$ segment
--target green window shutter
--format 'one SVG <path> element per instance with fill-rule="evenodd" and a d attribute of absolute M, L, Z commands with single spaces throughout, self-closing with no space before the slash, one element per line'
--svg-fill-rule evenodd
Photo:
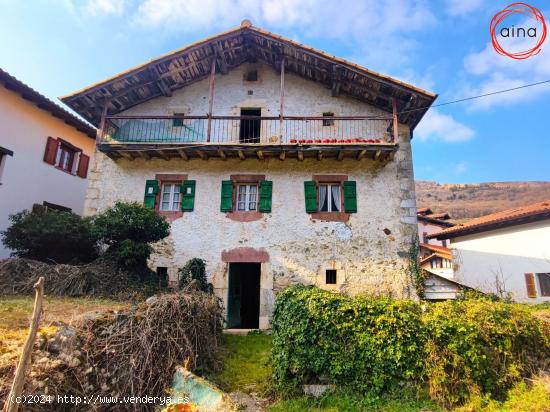
<path fill-rule="evenodd" d="M 196 182 L 195 180 L 185 180 L 181 185 L 180 190 L 182 194 L 181 203 L 181 211 L 193 211 L 194 209 L 195 192 Z"/>
<path fill-rule="evenodd" d="M 145 207 L 150 209 L 154 209 L 155 207 L 156 196 L 158 191 L 158 181 L 156 180 L 146 180 L 145 190 L 144 197 L 144 205 Z"/>
<path fill-rule="evenodd" d="M 315 181 L 304 181 L 305 204 L 306 212 L 309 213 L 313 213 L 317 212 L 317 189 Z"/>
<path fill-rule="evenodd" d="M 356 185 L 356 181 L 343 181 L 344 203 L 344 208 L 345 212 L 350 213 L 357 213 L 357 204 Z"/>
<path fill-rule="evenodd" d="M 233 182 L 230 180 L 222 181 L 221 196 L 221 205 L 220 210 L 223 212 L 231 212 L 233 209 Z"/>
<path fill-rule="evenodd" d="M 273 185 L 271 181 L 264 180 L 260 182 L 259 195 L 259 211 L 265 213 L 270 213 L 272 209 L 272 187 Z"/>

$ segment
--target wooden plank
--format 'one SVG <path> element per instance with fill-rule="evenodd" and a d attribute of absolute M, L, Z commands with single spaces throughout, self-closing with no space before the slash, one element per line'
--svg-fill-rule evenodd
<path fill-rule="evenodd" d="M 208 160 L 208 156 L 206 152 L 201 150 L 197 150 L 196 152 L 201 159 L 204 160 Z"/>
<path fill-rule="evenodd" d="M 156 151 L 159 155 L 162 158 L 167 161 L 169 160 L 169 158 L 163 150 L 156 150 Z"/>
<path fill-rule="evenodd" d="M 283 161 L 285 160 L 286 156 L 286 152 L 284 151 L 282 151 L 279 156 L 280 160 Z"/>
<path fill-rule="evenodd" d="M 151 156 L 145 151 L 138 151 L 139 156 L 147 160 L 150 160 L 151 158 Z"/>
<path fill-rule="evenodd" d="M 396 99 L 392 97 L 392 109 L 393 115 L 392 113 L 393 121 L 393 137 L 392 141 L 394 142 L 398 141 L 398 125 L 397 106 Z"/>
<path fill-rule="evenodd" d="M 36 338 L 43 309 L 44 281 L 44 277 L 41 276 L 34 285 L 35 295 L 34 305 L 29 333 L 25 341 L 21 356 L 15 372 L 15 377 L 10 390 L 9 394 L 6 399 L 4 407 L 4 411 L 9 412 L 17 412 L 19 408 L 20 403 L 14 402 L 13 400 L 21 396 L 24 386 L 26 371 L 30 362 L 33 349 Z"/>
<path fill-rule="evenodd" d="M 338 160 L 340 161 L 343 160 L 344 156 L 344 152 L 345 151 L 341 150 L 338 152 L 337 159 Z"/>
<path fill-rule="evenodd" d="M 187 161 L 188 159 L 189 161 L 189 158 L 186 152 L 182 149 L 179 149 L 177 150 L 179 154 L 183 159 Z"/>
<path fill-rule="evenodd" d="M 304 157 L 303 152 L 302 150 L 299 150 L 297 154 L 299 160 L 302 161 L 303 161 Z"/>
<path fill-rule="evenodd" d="M 120 152 L 119 152 L 121 156 L 128 160 L 133 161 L 134 159 L 134 157 L 130 154 L 127 152 L 122 151 Z"/>
<path fill-rule="evenodd" d="M 338 97 L 340 92 L 341 84 L 341 67 L 337 65 L 332 65 L 332 79 L 331 96 L 334 97 Z"/>
<path fill-rule="evenodd" d="M 280 77 L 280 94 L 279 101 L 280 99 L 279 118 L 279 130 L 280 142 L 282 142 L 283 136 L 283 129 L 284 107 L 284 92 L 285 70 L 285 60 L 284 56 L 281 60 Z"/>
<path fill-rule="evenodd" d="M 222 158 L 224 160 L 228 159 L 227 158 L 227 156 L 223 150 L 218 150 L 218 153 L 221 159 Z"/>
<path fill-rule="evenodd" d="M 317 158 L 320 162 L 321 161 L 323 157 L 323 153 L 320 149 L 317 154 Z"/>
<path fill-rule="evenodd" d="M 215 76 L 216 60 L 214 57 L 211 64 L 211 69 L 209 81 L 209 87 L 208 110 L 208 115 L 207 138 L 207 142 L 210 142 L 211 138 L 211 127 L 213 104 L 214 92 L 215 80 Z"/>
<path fill-rule="evenodd" d="M 365 155 L 367 152 L 367 150 L 363 150 L 359 151 L 357 156 L 357 160 L 361 160 Z"/>
<path fill-rule="evenodd" d="M 97 129 L 96 140 L 96 144 L 100 144 L 102 139 L 103 139 L 103 135 L 105 127 L 105 123 L 108 109 L 108 102 L 106 102 L 103 107 L 99 128 Z"/>
<path fill-rule="evenodd" d="M 238 150 L 238 155 L 241 160 L 245 160 L 246 158 L 246 156 L 245 156 L 243 151 L 242 150 Z"/>
<path fill-rule="evenodd" d="M 256 153 L 256 154 L 258 158 L 258 159 L 263 160 L 264 158 L 263 152 L 261 150 L 257 150 Z"/>
<path fill-rule="evenodd" d="M 378 161 L 380 158 L 382 152 L 379 150 L 377 151 L 376 151 L 374 156 L 374 160 Z"/>

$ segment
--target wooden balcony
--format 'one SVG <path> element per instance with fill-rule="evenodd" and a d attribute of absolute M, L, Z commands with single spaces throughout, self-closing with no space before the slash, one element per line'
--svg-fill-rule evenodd
<path fill-rule="evenodd" d="M 161 158 L 167 160 L 174 158 L 190 159 L 195 158 L 206 160 L 210 158 L 238 158 L 242 160 L 249 158 L 261 159 L 276 158 L 283 160 L 290 158 L 301 160 L 312 157 L 321 160 L 327 158 L 360 160 L 364 158 L 370 158 L 382 162 L 390 160 L 397 149 L 397 145 L 394 141 L 395 134 L 393 129 L 396 124 L 393 118 L 345 116 L 305 117 L 290 116 L 280 117 L 240 116 L 107 116 L 98 140 L 98 149 L 114 159 L 125 158 L 129 160 L 137 158 Z"/>

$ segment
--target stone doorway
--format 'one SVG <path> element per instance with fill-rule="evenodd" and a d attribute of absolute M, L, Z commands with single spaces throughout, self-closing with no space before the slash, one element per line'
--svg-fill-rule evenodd
<path fill-rule="evenodd" d="M 255 329 L 259 328 L 260 297 L 260 287 L 261 267 L 261 263 L 230 263 L 229 270 L 229 274 L 227 314 L 227 327 L 237 329 Z"/>

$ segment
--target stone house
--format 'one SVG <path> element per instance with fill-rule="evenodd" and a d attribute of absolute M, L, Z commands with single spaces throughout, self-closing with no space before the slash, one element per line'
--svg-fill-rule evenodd
<path fill-rule="evenodd" d="M 240 27 L 198 42 L 62 98 L 73 109 L 99 128 L 96 156 L 92 166 L 85 213 L 92 215 L 110 206 L 117 200 L 143 202 L 171 220 L 171 236 L 157 244 L 149 265 L 176 284 L 178 269 L 194 256 L 206 259 L 211 283 L 226 307 L 228 328 L 268 328 L 276 292 L 290 284 L 303 283 L 352 294 L 365 292 L 403 297 L 414 296 L 406 270 L 411 242 L 418 235 L 410 139 L 415 127 L 435 99 L 436 95 L 261 29 L 244 20 Z"/>

